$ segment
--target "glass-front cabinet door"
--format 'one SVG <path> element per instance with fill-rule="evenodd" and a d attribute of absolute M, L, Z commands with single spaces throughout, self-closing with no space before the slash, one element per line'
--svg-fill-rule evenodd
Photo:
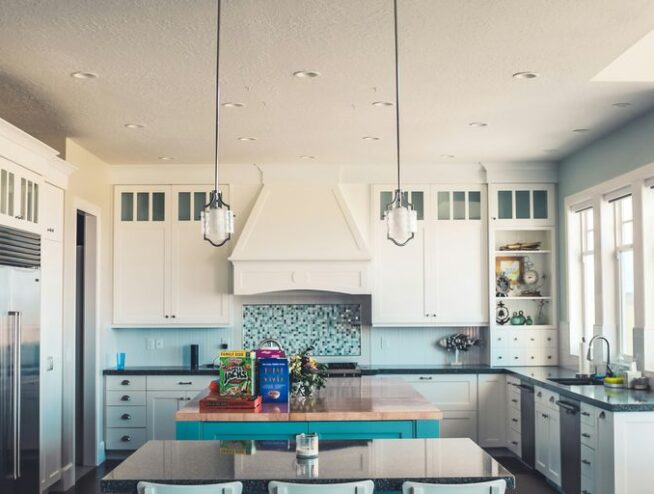
<path fill-rule="evenodd" d="M 0 157 L 0 221 L 5 225 L 24 230 L 40 233 L 40 207 L 41 181 L 39 176 Z"/>
<path fill-rule="evenodd" d="M 553 184 L 493 184 L 491 190 L 491 221 L 495 224 L 541 226 L 550 226 L 555 224 L 555 189 Z"/>

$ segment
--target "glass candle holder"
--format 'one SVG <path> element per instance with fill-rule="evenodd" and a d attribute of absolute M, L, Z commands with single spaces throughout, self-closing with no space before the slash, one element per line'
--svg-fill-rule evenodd
<path fill-rule="evenodd" d="M 296 435 L 296 456 L 299 458 L 317 458 L 319 451 L 319 444 L 318 435 L 314 433 L 308 434 L 303 434 Z"/>
<path fill-rule="evenodd" d="M 319 458 L 297 458 L 295 462 L 296 470 L 296 478 L 303 478 L 307 479 L 319 477 Z"/>

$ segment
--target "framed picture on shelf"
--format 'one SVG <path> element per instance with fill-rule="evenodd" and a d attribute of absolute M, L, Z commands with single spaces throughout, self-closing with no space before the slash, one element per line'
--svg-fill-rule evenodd
<path fill-rule="evenodd" d="M 496 256 L 495 266 L 496 276 L 503 275 L 507 278 L 512 286 L 515 286 L 521 283 L 524 270 L 524 257 L 506 256 Z"/>

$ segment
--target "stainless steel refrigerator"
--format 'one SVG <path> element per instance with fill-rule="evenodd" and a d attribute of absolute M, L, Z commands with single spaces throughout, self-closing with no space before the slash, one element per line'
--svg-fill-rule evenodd
<path fill-rule="evenodd" d="M 40 308 L 40 237 L 34 234 L 0 226 L 0 494 L 37 494 L 39 490 L 39 396 Z"/>

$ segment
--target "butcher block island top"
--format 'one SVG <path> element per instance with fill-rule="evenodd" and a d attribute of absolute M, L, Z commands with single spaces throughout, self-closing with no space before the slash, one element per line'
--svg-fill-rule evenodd
<path fill-rule="evenodd" d="M 228 411 L 201 413 L 199 407 L 199 400 L 207 395 L 209 391 L 203 392 L 176 413 L 177 422 L 256 422 L 363 421 L 430 420 L 442 420 L 442 412 L 402 379 L 370 376 L 357 378 L 336 378 L 328 379 L 325 387 L 306 399 L 293 399 L 287 404 L 271 404 L 265 403 L 256 411 Z"/>

